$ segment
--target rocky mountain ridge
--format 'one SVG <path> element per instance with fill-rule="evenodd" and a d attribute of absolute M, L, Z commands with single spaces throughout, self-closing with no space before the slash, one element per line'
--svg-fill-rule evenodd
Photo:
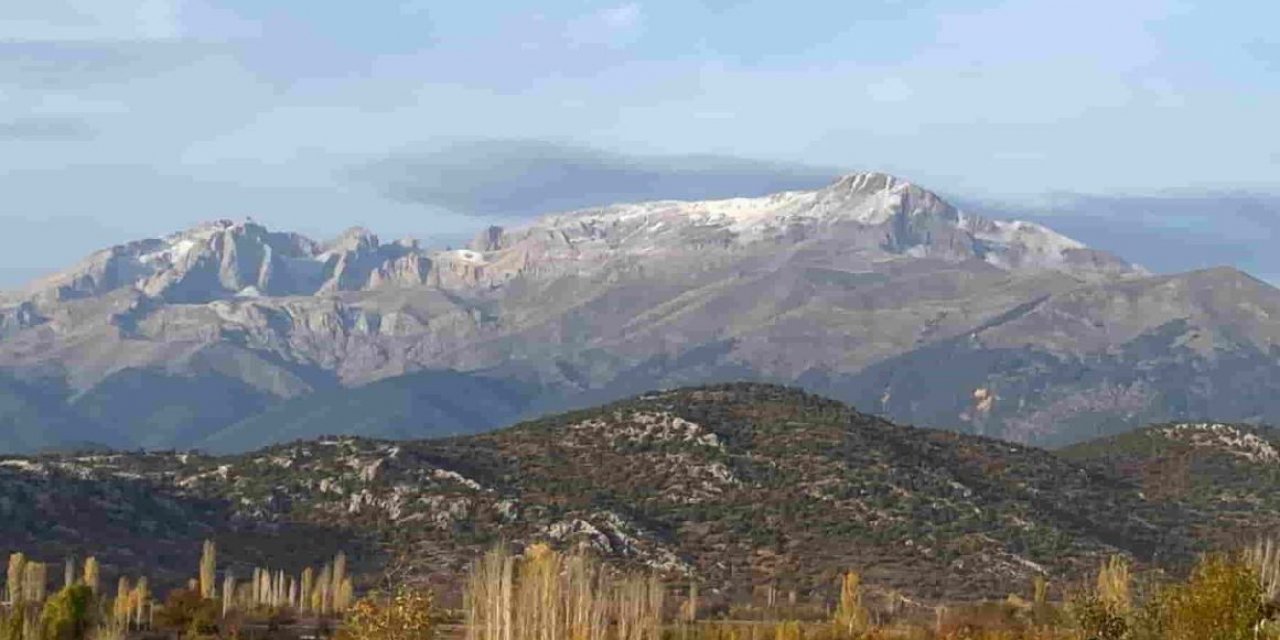
<path fill-rule="evenodd" d="M 297 234 L 273 232 L 252 221 L 218 220 L 162 238 L 136 241 L 97 252 L 70 269 L 35 282 L 24 293 L 33 304 L 99 296 L 123 289 L 134 289 L 145 296 L 169 303 L 197 304 L 219 299 L 319 295 L 336 291 L 357 290 L 393 283 L 408 285 L 424 283 L 430 263 L 414 241 L 406 240 L 384 245 L 369 231 L 355 227 L 325 245 Z"/>
<path fill-rule="evenodd" d="M 245 223 L 219 222 L 173 236 L 109 249 L 0 303 L 0 445 L 26 450 L 65 441 L 95 441 L 121 446 L 207 446 L 230 451 L 264 446 L 281 437 L 254 417 L 272 415 L 296 435 L 334 432 L 403 437 L 484 430 L 540 413 L 590 405 L 657 388 L 734 379 L 795 383 L 897 419 L 1026 442 L 1066 443 L 1171 418 L 1280 421 L 1280 406 L 1266 389 L 1279 381 L 1280 292 L 1231 268 L 1156 276 L 1034 224 L 983 219 L 963 213 L 931 192 L 890 175 L 857 173 L 818 191 L 709 202 L 662 202 L 604 207 L 545 217 L 519 229 L 486 229 L 468 249 L 430 251 L 408 241 L 386 244 L 359 228 L 327 244 Z M 403 378 L 405 383 L 362 392 L 366 398 L 395 397 L 390 409 L 361 400 L 369 418 L 333 425 L 314 407 L 373 383 Z M 61 426 L 42 441 L 29 419 L 37 405 Z M 405 424 L 402 408 L 412 405 L 431 421 Z M 481 410 L 456 398 L 503 398 Z"/>
<path fill-rule="evenodd" d="M 819 191 L 781 193 L 765 197 L 698 202 L 666 201 L 605 207 L 552 216 L 511 232 L 495 226 L 479 235 L 468 250 L 427 252 L 412 239 L 383 244 L 369 230 L 353 228 L 326 244 L 292 233 L 273 232 L 253 221 L 219 220 L 161 238 L 136 241 L 97 252 L 70 269 L 33 283 L 24 294 L 34 303 L 98 296 L 127 287 L 168 303 L 203 303 L 219 299 L 321 295 L 335 292 L 430 284 L 456 288 L 560 270 L 590 268 L 629 257 L 797 240 L 830 226 L 857 226 L 859 239 L 849 249 L 958 260 L 977 258 L 1004 269 L 1059 269 L 1086 276 L 1139 275 L 1144 271 L 1032 222 L 992 220 L 962 213 L 931 192 L 888 174 L 867 173 L 848 175 Z"/>
<path fill-rule="evenodd" d="M 655 259 L 695 251 L 734 250 L 758 244 L 786 245 L 819 235 L 838 235 L 850 241 L 845 250 L 960 261 L 977 258 L 1000 268 L 1012 270 L 1057 269 L 1085 278 L 1102 278 L 1146 273 L 1114 256 L 1090 249 L 1035 222 L 992 220 L 963 213 L 933 193 L 897 177 L 876 172 L 845 176 L 824 189 L 806 192 L 785 192 L 760 198 L 741 198 L 701 202 L 665 201 L 604 207 L 550 216 L 514 232 L 495 227 L 478 237 L 469 250 L 458 251 L 459 256 L 495 271 L 491 279 L 509 278 L 513 262 L 521 268 L 546 269 L 549 263 L 575 269 L 580 265 L 630 258 Z"/>

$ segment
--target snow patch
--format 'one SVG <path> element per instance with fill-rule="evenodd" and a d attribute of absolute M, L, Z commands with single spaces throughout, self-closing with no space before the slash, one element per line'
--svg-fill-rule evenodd
<path fill-rule="evenodd" d="M 460 249 L 452 252 L 455 257 L 465 262 L 475 264 L 482 264 L 487 261 L 482 253 L 465 249 Z"/>
<path fill-rule="evenodd" d="M 171 240 L 169 245 L 161 250 L 139 255 L 137 259 L 140 263 L 150 266 L 155 264 L 166 265 L 178 263 L 197 246 L 197 242 L 187 237 L 180 237 L 176 240 Z"/>

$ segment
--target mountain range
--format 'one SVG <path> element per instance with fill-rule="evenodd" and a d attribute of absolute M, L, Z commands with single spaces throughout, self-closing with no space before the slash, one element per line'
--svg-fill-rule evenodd
<path fill-rule="evenodd" d="M 431 250 L 409 239 L 386 243 L 361 228 L 324 243 L 248 221 L 219 221 L 167 236 L 108 248 L 61 272 L 0 296 L 0 448 L 15 452 L 97 444 L 120 448 L 200 448 L 229 453 L 326 433 L 405 438 L 474 433 L 531 417 L 680 385 L 740 380 L 794 384 L 896 420 L 1040 445 L 1063 445 L 1163 421 L 1276 422 L 1280 415 L 1280 290 L 1230 267 L 1159 276 L 1037 224 L 969 215 L 920 186 L 887 174 L 845 175 L 823 189 L 717 201 L 626 204 L 549 215 L 512 230 L 490 226 L 465 248 Z"/>

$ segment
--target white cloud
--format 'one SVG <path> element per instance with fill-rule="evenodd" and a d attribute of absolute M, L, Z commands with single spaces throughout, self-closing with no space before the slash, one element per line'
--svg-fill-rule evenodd
<path fill-rule="evenodd" d="M 104 42 L 162 40 L 176 39 L 182 35 L 180 18 L 181 0 L 4 0 L 0 5 L 0 42 Z"/>

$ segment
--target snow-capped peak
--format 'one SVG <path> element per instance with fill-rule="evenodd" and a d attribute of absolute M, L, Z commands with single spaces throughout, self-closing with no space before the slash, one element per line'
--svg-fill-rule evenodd
<path fill-rule="evenodd" d="M 162 268 L 169 265 L 177 264 L 195 249 L 206 244 L 216 235 L 234 227 L 236 223 L 224 219 L 202 224 L 190 229 L 171 234 L 160 240 L 160 248 L 135 255 L 135 259 L 140 263 L 149 267 Z"/>
<path fill-rule="evenodd" d="M 250 219 L 235 221 L 225 219 L 206 223 L 160 238 L 141 240 L 99 251 L 72 268 L 33 284 L 26 295 L 33 299 L 67 299 L 91 296 L 130 287 L 147 295 L 177 303 L 204 303 L 212 300 L 313 294 L 386 285 L 422 284 L 427 271 L 410 259 L 421 252 L 412 242 L 381 245 L 372 233 L 356 227 L 325 247 L 299 234 L 274 232 Z"/>
<path fill-rule="evenodd" d="M 505 282 L 519 274 L 547 274 L 596 269 L 616 258 L 658 260 L 674 257 L 697 259 L 706 252 L 743 249 L 767 251 L 811 240 L 830 242 L 875 260 L 909 257 L 951 260 L 983 260 L 1002 269 L 1055 269 L 1093 277 L 1144 273 L 1122 261 L 1033 222 L 991 220 L 962 213 L 939 196 L 904 179 L 884 173 L 868 172 L 845 175 L 821 189 L 702 201 L 669 200 L 608 206 L 548 216 L 516 230 L 487 229 L 469 249 L 428 254 L 411 241 L 382 245 L 370 231 L 356 227 L 324 245 L 296 234 L 273 232 L 252 221 L 218 220 L 158 239 L 144 240 L 98 252 L 76 267 L 38 283 L 31 291 L 61 299 L 91 296 L 128 286 L 173 302 L 207 302 L 211 300 L 325 293 L 383 286 L 409 286 L 448 281 L 462 287 Z M 433 257 L 446 272 L 434 272 Z"/>
<path fill-rule="evenodd" d="M 630 254 L 648 255 L 669 253 L 692 241 L 699 247 L 738 247 L 798 238 L 846 238 L 851 250 L 868 251 L 878 250 L 893 255 L 955 259 L 981 259 L 1003 269 L 1037 268 L 1114 275 L 1134 269 L 1113 256 L 1090 250 L 1084 244 L 1032 222 L 992 220 L 965 214 L 936 194 L 897 176 L 876 172 L 849 174 L 818 190 L 783 192 L 760 197 L 744 197 L 704 201 L 662 201 L 615 205 L 550 216 L 504 236 L 501 244 L 489 239 L 475 247 L 502 250 L 523 242 L 543 243 L 548 234 L 572 245 L 564 257 L 579 262 Z"/>

